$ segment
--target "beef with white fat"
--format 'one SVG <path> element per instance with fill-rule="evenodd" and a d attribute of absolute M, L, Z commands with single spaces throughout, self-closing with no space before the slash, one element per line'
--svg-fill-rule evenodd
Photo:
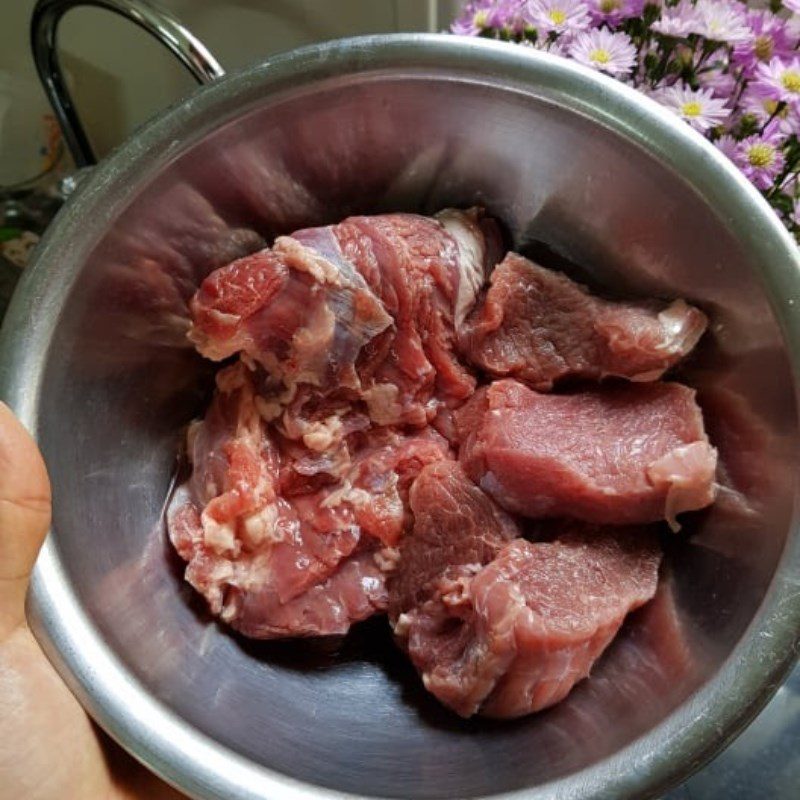
<path fill-rule="evenodd" d="M 405 214 L 349 218 L 336 225 L 303 230 L 277 239 L 273 247 L 237 261 L 206 278 L 192 303 L 192 340 L 202 354 L 217 361 L 239 352 L 251 363 L 258 363 L 291 395 L 299 384 L 309 384 L 320 394 L 347 386 L 368 408 L 370 417 L 379 424 L 428 424 L 442 405 L 451 406 L 466 399 L 475 388 L 475 379 L 455 355 L 455 320 L 461 320 L 471 308 L 498 251 L 499 234 L 495 224 L 477 212 L 444 211 L 436 218 Z"/>
<path fill-rule="evenodd" d="M 186 578 L 207 600 L 211 611 L 248 636 L 263 637 L 345 634 L 351 623 L 386 609 L 384 566 L 392 560 L 391 548 L 406 526 L 406 498 L 411 481 L 426 463 L 450 457 L 447 443 L 433 431 L 407 435 L 385 430 L 349 443 L 344 460 L 323 485 L 293 495 L 282 490 L 281 481 L 302 456 L 295 448 L 285 448 L 258 412 L 251 372 L 239 361 L 218 374 L 216 395 L 204 420 L 189 429 L 189 452 L 193 469 L 192 476 L 173 501 L 168 520 L 170 537 L 179 554 L 187 561 Z"/>

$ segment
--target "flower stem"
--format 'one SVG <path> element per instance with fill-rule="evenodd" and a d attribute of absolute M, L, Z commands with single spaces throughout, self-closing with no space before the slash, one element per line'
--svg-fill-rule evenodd
<path fill-rule="evenodd" d="M 783 111 L 786 106 L 785 101 L 780 101 L 776 106 L 776 107 L 759 131 L 759 135 L 763 134 L 768 125 Z"/>

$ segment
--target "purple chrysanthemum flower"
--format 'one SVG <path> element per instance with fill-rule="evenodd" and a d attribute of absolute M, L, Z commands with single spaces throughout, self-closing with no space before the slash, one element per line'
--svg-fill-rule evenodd
<path fill-rule="evenodd" d="M 526 11 L 526 16 L 529 23 L 535 27 L 542 37 L 552 33 L 572 35 L 589 27 L 590 21 L 587 8 L 583 0 L 529 0 Z"/>
<path fill-rule="evenodd" d="M 800 106 L 800 58 L 795 57 L 790 61 L 785 61 L 775 57 L 767 64 L 759 64 L 756 70 L 752 87 L 754 92 L 762 96 L 785 102 L 796 109 Z"/>
<path fill-rule="evenodd" d="M 628 36 L 623 33 L 612 33 L 607 27 L 578 33 L 569 49 L 569 54 L 571 58 L 585 65 L 615 76 L 629 75 L 636 62 L 636 49 Z"/>
<path fill-rule="evenodd" d="M 538 37 L 536 41 L 532 43 L 527 41 L 522 43 L 524 45 L 528 45 L 534 49 L 538 50 L 562 57 L 567 58 L 568 54 L 562 42 L 555 40 L 551 40 L 549 37 L 545 38 Z"/>
<path fill-rule="evenodd" d="M 702 89 L 694 90 L 685 84 L 681 82 L 674 85 L 665 87 L 658 87 L 652 92 L 652 96 L 660 103 L 682 118 L 698 131 L 704 132 L 724 122 L 730 114 L 730 110 L 726 105 L 726 101 L 714 97 L 710 89 Z"/>
<path fill-rule="evenodd" d="M 779 188 L 781 192 L 790 196 L 795 197 L 798 193 L 798 176 L 797 172 L 791 172 L 786 175 L 780 183 Z"/>
<path fill-rule="evenodd" d="M 747 24 L 742 4 L 733 0 L 697 0 L 695 7 L 694 21 L 689 32 L 699 34 L 707 39 L 728 44 L 748 40 L 752 36 Z"/>
<path fill-rule="evenodd" d="M 491 36 L 518 41 L 522 46 L 569 58 L 621 80 L 650 95 L 701 133 L 715 140 L 716 147 L 765 195 L 800 243 L 800 177 L 796 163 L 795 136 L 800 137 L 800 0 L 783 0 L 783 6 L 792 13 L 767 10 L 767 3 L 744 0 L 468 0 L 451 28 L 454 33 Z M 645 13 L 661 17 L 642 30 Z M 655 80 L 661 80 L 655 89 L 646 88 Z"/>
<path fill-rule="evenodd" d="M 786 22 L 768 11 L 750 11 L 745 19 L 752 34 L 747 39 L 736 43 L 732 56 L 734 63 L 740 65 L 744 73 L 749 76 L 755 72 L 759 62 L 768 63 L 774 58 L 789 59 L 798 44 L 797 36 L 790 31 Z"/>
<path fill-rule="evenodd" d="M 495 5 L 494 0 L 472 0 L 466 4 L 457 18 L 452 24 L 450 29 L 453 34 L 472 36 L 477 36 L 488 26 L 489 15 Z"/>
<path fill-rule="evenodd" d="M 736 87 L 736 77 L 724 66 L 703 71 L 697 74 L 697 78 L 699 85 L 703 88 L 710 89 L 715 96 L 721 98 L 728 99 L 734 94 Z"/>
<path fill-rule="evenodd" d="M 793 207 L 792 211 L 789 216 L 791 222 L 796 226 L 800 226 L 800 200 L 796 200 Z"/>
<path fill-rule="evenodd" d="M 620 24 L 623 20 L 642 15 L 646 0 L 588 0 L 589 13 L 593 23 L 597 25 L 604 23 L 614 27 Z"/>
<path fill-rule="evenodd" d="M 785 161 L 781 146 L 784 142 L 780 136 L 774 136 L 772 131 L 766 131 L 762 134 L 752 136 L 740 141 L 729 135 L 724 136 L 715 142 L 717 148 L 727 156 L 745 175 L 756 187 L 762 190 L 766 190 L 773 187 L 775 179 L 783 168 Z"/>
<path fill-rule="evenodd" d="M 499 30 L 506 30 L 519 35 L 524 29 L 526 24 L 525 15 L 525 7 L 528 0 L 495 0 L 487 14 L 487 26 Z"/>
<path fill-rule="evenodd" d="M 736 158 L 739 143 L 732 135 L 724 135 L 715 142 L 716 147 L 733 162 Z"/>
<path fill-rule="evenodd" d="M 735 163 L 757 188 L 764 190 L 771 188 L 776 178 L 783 168 L 785 162 L 782 147 L 784 140 L 776 126 L 770 124 L 763 132 L 746 138 L 739 143 L 734 158 Z"/>
<path fill-rule="evenodd" d="M 681 0 L 678 4 L 672 7 L 665 7 L 661 19 L 652 24 L 652 30 L 667 36 L 682 38 L 690 34 L 697 34 L 710 40 L 728 43 L 747 40 L 751 35 L 746 23 L 743 8 L 740 3 L 727 0 L 697 0 L 696 5 L 689 0 Z"/>
<path fill-rule="evenodd" d="M 787 31 L 790 36 L 800 40 L 800 15 L 796 14 L 793 14 L 786 23 Z"/>
<path fill-rule="evenodd" d="M 651 29 L 655 32 L 669 37 L 682 38 L 692 32 L 697 20 L 697 16 L 695 7 L 691 0 L 681 0 L 678 4 L 672 7 L 664 7 L 661 18 L 652 24 Z"/>
<path fill-rule="evenodd" d="M 787 105 L 779 110 L 779 101 L 748 88 L 743 93 L 738 103 L 738 108 L 741 113 L 752 117 L 763 126 L 770 120 L 777 125 L 782 135 L 787 136 L 800 129 L 800 121 L 795 110 Z"/>

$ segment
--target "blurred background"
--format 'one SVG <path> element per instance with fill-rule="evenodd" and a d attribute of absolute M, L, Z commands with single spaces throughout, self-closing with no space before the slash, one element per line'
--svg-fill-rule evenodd
<path fill-rule="evenodd" d="M 404 31 L 436 31 L 449 25 L 459 0 L 162 0 L 159 4 L 170 10 L 210 48 L 225 68 L 231 70 L 258 62 L 267 56 L 305 44 L 357 34 Z M 104 8 L 78 8 L 67 13 L 59 29 L 62 62 L 72 84 L 76 103 L 100 158 L 148 118 L 182 96 L 195 85 L 188 73 L 154 38 Z M 25 171 L 40 166 L 39 148 L 47 146 L 49 132 L 42 118 L 49 111 L 38 83 L 30 53 L 28 27 L 35 0 L 0 0 L 0 187 L 26 179 Z"/>
<path fill-rule="evenodd" d="M 36 75 L 29 44 L 29 23 L 36 0 L 0 0 L 0 321 L 18 279 L 44 229 L 73 185 L 73 167 Z M 181 98 L 196 85 L 184 67 L 147 33 L 105 9 L 82 7 L 67 12 L 58 29 L 60 58 L 78 110 L 98 158 L 102 158 L 152 116 Z M 406 31 L 438 31 L 448 26 L 460 4 L 459 0 L 160 0 L 160 5 L 169 10 L 207 45 L 227 71 L 260 62 L 270 55 L 310 43 L 359 34 Z"/>

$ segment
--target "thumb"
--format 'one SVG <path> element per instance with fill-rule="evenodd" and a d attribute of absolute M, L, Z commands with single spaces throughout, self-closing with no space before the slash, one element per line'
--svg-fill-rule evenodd
<path fill-rule="evenodd" d="M 44 462 L 34 442 L 6 405 L 0 402 L 0 641 L 25 621 L 24 606 L 29 577 L 50 522 L 50 487 Z"/>

